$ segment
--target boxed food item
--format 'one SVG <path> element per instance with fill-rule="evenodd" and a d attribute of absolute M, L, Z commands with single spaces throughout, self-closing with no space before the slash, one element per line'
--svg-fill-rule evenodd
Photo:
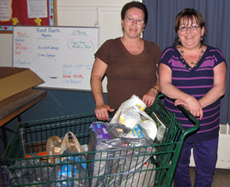
<path fill-rule="evenodd" d="M 106 125 L 102 123 L 98 123 L 94 122 L 96 123 L 92 123 L 92 127 L 94 131 L 94 132 L 98 133 L 97 134 L 96 138 L 107 139 L 111 139 L 111 138 L 107 129 Z"/>
<path fill-rule="evenodd" d="M 149 138 L 146 131 L 138 124 L 136 124 L 132 130 L 131 128 L 131 131 L 125 136 L 128 138 L 145 138 L 149 139 Z"/>
<path fill-rule="evenodd" d="M 0 67 L 0 106 L 3 106 L 18 99 L 31 93 L 32 92 L 32 88 L 41 84 L 45 82 L 35 73 L 28 68 L 5 67 Z"/>

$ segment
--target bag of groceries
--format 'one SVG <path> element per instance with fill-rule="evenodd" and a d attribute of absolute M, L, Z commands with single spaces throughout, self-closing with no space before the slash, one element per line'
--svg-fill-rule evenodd
<path fill-rule="evenodd" d="M 88 161 L 89 161 L 88 167 L 89 175 L 92 179 L 91 184 L 94 187 L 111 186 L 131 186 L 131 184 L 135 184 L 138 186 L 147 186 L 144 184 L 151 184 L 154 180 L 155 172 L 151 169 L 155 166 L 149 162 L 152 155 L 156 150 L 152 147 L 152 143 L 149 139 L 144 136 L 140 138 L 131 138 L 126 136 L 131 130 L 131 129 L 121 124 L 113 124 L 101 122 L 93 122 L 90 127 L 90 133 Z M 147 172 L 142 172 L 143 169 Z"/>
<path fill-rule="evenodd" d="M 50 164 L 59 163 L 59 156 L 55 156 L 63 154 L 64 151 L 68 149 L 72 152 L 75 153 L 80 153 L 84 152 L 78 140 L 74 134 L 70 131 L 66 133 L 63 139 L 59 138 L 58 136 L 54 136 L 50 137 L 47 141 L 46 148 L 47 156 L 49 156 L 48 159 L 48 161 Z M 49 157 L 52 156 L 54 157 Z"/>
<path fill-rule="evenodd" d="M 157 127 L 155 121 L 144 111 L 146 107 L 145 103 L 138 97 L 134 95 L 131 98 L 121 104 L 114 116 L 111 120 L 110 122 L 111 124 L 116 123 L 122 124 L 131 129 L 133 129 L 137 128 L 146 133 L 153 142 L 157 134 Z"/>

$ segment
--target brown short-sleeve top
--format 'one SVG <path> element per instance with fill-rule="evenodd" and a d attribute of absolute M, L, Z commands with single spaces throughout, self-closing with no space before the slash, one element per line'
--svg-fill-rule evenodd
<path fill-rule="evenodd" d="M 160 59 L 161 54 L 161 50 L 158 45 L 153 42 L 149 42 L 144 39 L 144 50 L 140 54 L 136 55 L 131 54 L 125 47 L 122 42 L 120 38 L 115 39 L 107 40 L 99 49 L 95 54 L 95 57 L 99 58 L 108 65 L 106 72 L 107 80 L 107 92 L 108 90 L 107 99 L 107 104 L 111 107 L 117 109 L 121 104 L 121 103 L 130 98 L 134 94 L 141 98 L 154 84 L 157 78 L 156 77 L 157 65 Z"/>

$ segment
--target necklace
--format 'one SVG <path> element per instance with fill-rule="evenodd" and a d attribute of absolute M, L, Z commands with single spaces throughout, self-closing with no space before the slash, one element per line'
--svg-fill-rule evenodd
<path fill-rule="evenodd" d="M 191 70 L 195 67 L 196 67 L 198 63 L 202 57 L 203 53 L 204 55 L 204 51 L 202 48 L 200 54 L 198 58 L 197 62 L 191 61 L 191 65 L 193 65 L 193 67 L 192 67 L 186 62 L 186 58 L 184 58 L 183 54 L 184 56 L 184 53 L 183 48 L 180 52 L 181 55 L 180 58 L 182 62 L 184 67 L 188 66 L 188 69 Z"/>

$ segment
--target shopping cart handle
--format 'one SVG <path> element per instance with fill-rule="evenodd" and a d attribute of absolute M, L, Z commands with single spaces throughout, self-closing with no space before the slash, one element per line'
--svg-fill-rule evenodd
<path fill-rule="evenodd" d="M 176 106 L 183 112 L 186 116 L 194 125 L 193 127 L 187 130 L 189 132 L 186 132 L 186 134 L 196 130 L 199 129 L 200 125 L 199 121 L 187 110 L 181 105 Z M 157 96 L 159 100 L 159 98 L 164 98 L 165 96 L 164 94 L 160 94 Z M 176 99 L 173 99 L 174 103 Z"/>
<path fill-rule="evenodd" d="M 195 122 L 195 123 L 198 122 L 199 123 L 197 119 L 187 110 L 181 105 L 176 106 L 187 116 L 187 118 Z"/>
<path fill-rule="evenodd" d="M 186 116 L 190 121 L 194 123 L 194 125 L 191 129 L 190 127 L 191 130 L 187 130 L 190 131 L 187 133 L 191 133 L 189 132 L 195 130 L 199 129 L 200 125 L 199 121 L 194 117 L 196 116 L 194 116 L 187 110 L 182 106 L 184 105 L 177 105 L 177 106 Z M 175 99 L 172 100 L 175 101 Z"/>

